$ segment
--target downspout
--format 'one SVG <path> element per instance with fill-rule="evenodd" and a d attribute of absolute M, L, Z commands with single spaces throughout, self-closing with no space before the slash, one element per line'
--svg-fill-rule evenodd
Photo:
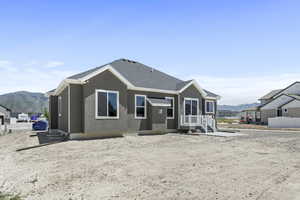
<path fill-rule="evenodd" d="M 70 96 L 70 83 L 68 86 L 68 134 L 70 134 L 70 130 L 71 126 L 70 128 L 71 122 L 71 118 L 70 120 L 71 117 L 70 112 L 71 114 L 70 109 L 70 101 L 71 103 Z"/>
<path fill-rule="evenodd" d="M 214 112 L 215 118 L 214 116 L 215 120 L 215 127 L 216 131 L 218 131 L 218 127 L 217 118 L 217 99 L 215 102 L 215 109 L 214 110 L 215 114 Z"/>
<path fill-rule="evenodd" d="M 180 93 L 178 93 L 178 112 L 177 110 L 178 114 L 178 131 L 180 128 L 181 119 L 180 116 L 181 118 L 180 113 L 181 115 L 180 104 L 181 104 L 180 101 Z"/>

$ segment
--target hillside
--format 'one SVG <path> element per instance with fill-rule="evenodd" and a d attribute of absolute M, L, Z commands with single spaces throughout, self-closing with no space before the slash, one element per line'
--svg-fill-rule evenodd
<path fill-rule="evenodd" d="M 17 113 L 21 112 L 28 113 L 41 113 L 46 107 L 48 110 L 48 98 L 43 95 L 45 94 L 41 93 L 35 93 L 23 91 L 18 91 L 20 92 L 9 93 L 1 95 L 0 96 L 0 104 L 3 105 L 12 110 L 12 112 Z"/>
<path fill-rule="evenodd" d="M 0 95 L 0 104 L 5 106 L 9 108 L 15 113 L 19 112 L 30 113 L 38 113 L 43 112 L 44 108 L 48 108 L 48 98 L 43 95 L 45 94 L 41 93 L 36 93 L 24 91 L 21 91 L 17 92 Z M 229 115 L 234 115 L 243 110 L 247 108 L 248 108 L 260 105 L 257 103 L 252 103 L 252 104 L 230 105 L 218 105 L 218 110 L 221 111 L 233 111 L 233 113 Z"/>
<path fill-rule="evenodd" d="M 218 105 L 218 110 L 236 111 L 238 111 L 239 112 L 248 108 L 254 107 L 260 105 L 259 103 L 253 103 L 251 104 L 232 105 Z"/>

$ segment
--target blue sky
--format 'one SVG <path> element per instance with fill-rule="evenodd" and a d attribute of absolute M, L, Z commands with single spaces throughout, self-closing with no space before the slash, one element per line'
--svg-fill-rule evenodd
<path fill-rule="evenodd" d="M 120 58 L 129 58 L 146 64 L 183 79 L 196 78 L 201 86 L 219 94 L 223 97 L 221 103 L 231 104 L 250 103 L 271 89 L 282 88 L 299 79 L 300 75 L 300 1 L 282 0 L 261 0 L 241 1 L 235 0 L 183 1 L 63 1 L 0 0 L 0 94 L 21 90 L 44 92 L 57 86 L 62 79 L 70 75 L 111 61 Z"/>

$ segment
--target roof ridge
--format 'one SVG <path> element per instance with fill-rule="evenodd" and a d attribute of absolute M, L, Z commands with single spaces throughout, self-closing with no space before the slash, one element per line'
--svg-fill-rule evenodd
<path fill-rule="evenodd" d="M 164 72 L 156 68 L 152 67 L 149 66 L 140 62 L 136 61 L 123 58 L 119 59 L 118 59 L 110 63 L 113 63 L 117 61 L 121 61 L 126 62 L 133 64 L 138 64 L 142 65 L 142 66 L 150 69 L 154 69 L 154 70 L 163 74 L 167 76 L 177 80 L 177 81 L 186 82 L 176 77 L 166 73 L 167 72 Z"/>
<path fill-rule="evenodd" d="M 178 91 L 189 84 L 196 80 L 193 79 L 184 81 L 168 73 L 164 72 L 159 69 L 154 68 L 140 62 L 123 58 L 119 58 L 103 65 L 89 69 L 85 71 L 71 76 L 66 79 L 81 80 L 91 77 L 88 75 L 96 75 L 98 70 L 100 73 L 103 68 L 104 70 L 106 66 L 110 68 L 114 71 L 119 73 L 123 78 L 133 85 L 137 87 L 144 88 L 150 88 L 163 90 L 174 91 Z M 219 96 L 211 92 L 210 91 L 210 95 L 215 96 Z"/>

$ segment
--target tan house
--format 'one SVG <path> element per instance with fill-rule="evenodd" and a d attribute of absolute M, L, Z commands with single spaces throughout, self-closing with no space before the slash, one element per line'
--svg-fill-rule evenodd
<path fill-rule="evenodd" d="M 285 117 L 300 117 L 300 82 L 295 82 L 284 89 L 280 89 L 274 90 L 265 95 L 259 99 L 261 101 L 261 105 L 259 106 L 259 110 L 261 114 L 261 123 L 264 124 L 268 124 L 268 119 L 271 118 L 284 116 Z"/>

